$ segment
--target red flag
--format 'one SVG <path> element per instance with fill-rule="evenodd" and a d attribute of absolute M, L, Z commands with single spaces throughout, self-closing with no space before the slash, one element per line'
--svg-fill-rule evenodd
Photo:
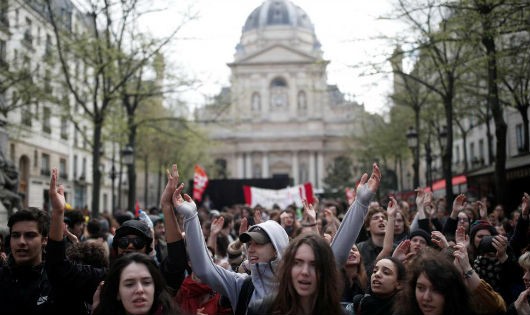
<path fill-rule="evenodd" d="M 197 165 L 195 165 L 194 172 L 193 194 L 193 199 L 194 199 L 200 202 L 202 200 L 202 196 L 208 184 L 208 179 L 207 175 L 205 171 L 201 166 Z"/>
<path fill-rule="evenodd" d="M 138 217 L 139 215 L 140 206 L 138 200 L 136 200 L 135 207 L 135 217 Z"/>

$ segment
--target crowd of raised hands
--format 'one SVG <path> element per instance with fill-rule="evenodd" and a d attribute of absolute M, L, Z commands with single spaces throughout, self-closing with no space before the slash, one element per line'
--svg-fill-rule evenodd
<path fill-rule="evenodd" d="M 177 164 L 167 171 L 167 184 L 160 196 L 160 217 L 141 212 L 138 221 L 125 221 L 108 245 L 112 258 L 110 272 L 73 266 L 73 262 L 60 263 L 65 251 L 62 242 L 74 244 L 84 243 L 83 235 L 77 234 L 65 225 L 66 201 L 64 188 L 57 183 L 58 171 L 52 170 L 49 194 L 52 207 L 49 234 L 50 252 L 46 267 L 53 282 L 76 286 L 67 278 L 77 279 L 90 276 L 85 285 L 77 284 L 86 294 L 94 292 L 92 302 L 93 314 L 192 314 L 196 315 L 219 314 L 393 314 L 398 315 L 421 314 L 530 314 L 530 274 L 529 227 L 530 196 L 524 192 L 518 208 L 506 215 L 501 205 L 494 207 L 484 199 L 471 201 L 461 193 L 452 201 L 434 198 L 431 192 L 419 187 L 412 205 L 389 195 L 384 205 L 374 199 L 383 176 L 375 162 L 370 174 L 362 174 L 348 204 L 332 200 L 302 201 L 302 205 L 270 209 L 237 205 L 218 210 L 201 207 L 185 192 L 187 188 L 180 180 Z M 160 231 L 159 222 L 166 224 Z"/>

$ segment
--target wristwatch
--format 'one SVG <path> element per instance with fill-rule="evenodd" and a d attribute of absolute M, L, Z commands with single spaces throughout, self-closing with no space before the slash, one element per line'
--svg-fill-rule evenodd
<path fill-rule="evenodd" d="M 471 269 L 466 272 L 464 274 L 465 279 L 467 279 L 471 278 L 472 275 L 474 271 L 475 270 Z"/>

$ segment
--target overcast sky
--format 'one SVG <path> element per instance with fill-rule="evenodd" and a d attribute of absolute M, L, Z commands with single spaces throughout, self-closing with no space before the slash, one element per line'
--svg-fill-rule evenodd
<path fill-rule="evenodd" d="M 382 52 L 391 53 L 393 49 L 391 43 L 369 40 L 382 34 L 390 36 L 400 28 L 396 24 L 377 19 L 391 11 L 391 0 L 294 0 L 293 2 L 306 12 L 314 25 L 317 37 L 321 43 L 325 59 L 330 61 L 328 68 L 328 83 L 337 84 L 344 93 L 352 94 L 359 103 L 364 103 L 367 110 L 381 113 L 387 102 L 387 95 L 391 89 L 391 77 L 371 76 L 360 75 L 367 70 L 357 66 L 382 57 Z M 154 16 L 147 23 L 154 33 L 160 35 L 178 25 L 179 13 L 190 4 L 199 17 L 186 24 L 179 34 L 179 39 L 169 49 L 170 60 L 184 67 L 190 73 L 202 81 L 203 85 L 194 93 L 190 93 L 186 98 L 195 106 L 200 106 L 204 101 L 204 95 L 212 96 L 218 93 L 223 86 L 228 86 L 229 69 L 225 64 L 232 62 L 236 44 L 239 42 L 242 28 L 249 14 L 264 1 L 260 0 L 172 0 L 169 9 Z"/>

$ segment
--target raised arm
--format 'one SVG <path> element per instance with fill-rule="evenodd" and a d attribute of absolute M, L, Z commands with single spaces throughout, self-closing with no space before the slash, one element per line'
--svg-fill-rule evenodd
<path fill-rule="evenodd" d="M 173 206 L 172 199 L 173 194 L 177 188 L 179 179 L 179 175 L 177 165 L 173 164 L 171 171 L 167 170 L 166 172 L 168 181 L 164 190 L 161 197 L 161 207 L 164 215 L 165 225 L 166 232 L 165 233 L 167 243 L 171 243 L 182 240 L 182 232 L 179 225 L 175 214 L 173 210 Z"/>
<path fill-rule="evenodd" d="M 63 241 L 64 233 L 64 215 L 66 204 L 64 193 L 64 188 L 62 184 L 57 187 L 58 172 L 57 168 L 53 168 L 52 170 L 49 189 L 49 195 L 52 207 L 50 227 L 49 235 L 49 239 L 55 241 Z"/>
<path fill-rule="evenodd" d="M 356 199 L 350 207 L 343 219 L 331 244 L 332 249 L 338 266 L 344 265 L 347 260 L 348 255 L 359 234 L 360 233 L 370 200 L 372 199 L 380 184 L 381 177 L 381 173 L 376 163 L 374 163 L 372 173 L 370 177 L 365 173 L 362 177 L 356 191 L 357 191 Z"/>
<path fill-rule="evenodd" d="M 394 197 L 390 197 L 390 201 L 387 208 L 387 215 L 388 217 L 383 244 L 383 248 L 376 258 L 376 261 L 384 257 L 390 256 L 392 255 L 394 238 L 394 227 L 396 215 L 398 208 L 397 202 Z"/>
<path fill-rule="evenodd" d="M 244 281 L 245 275 L 237 274 L 214 264 L 208 252 L 198 217 L 197 208 L 191 197 L 187 194 L 181 195 L 183 188 L 182 184 L 174 191 L 172 200 L 176 211 L 184 217 L 184 225 L 186 236 L 188 253 L 194 272 L 199 278 L 221 294 L 226 295 L 235 309 L 240 288 Z"/>

